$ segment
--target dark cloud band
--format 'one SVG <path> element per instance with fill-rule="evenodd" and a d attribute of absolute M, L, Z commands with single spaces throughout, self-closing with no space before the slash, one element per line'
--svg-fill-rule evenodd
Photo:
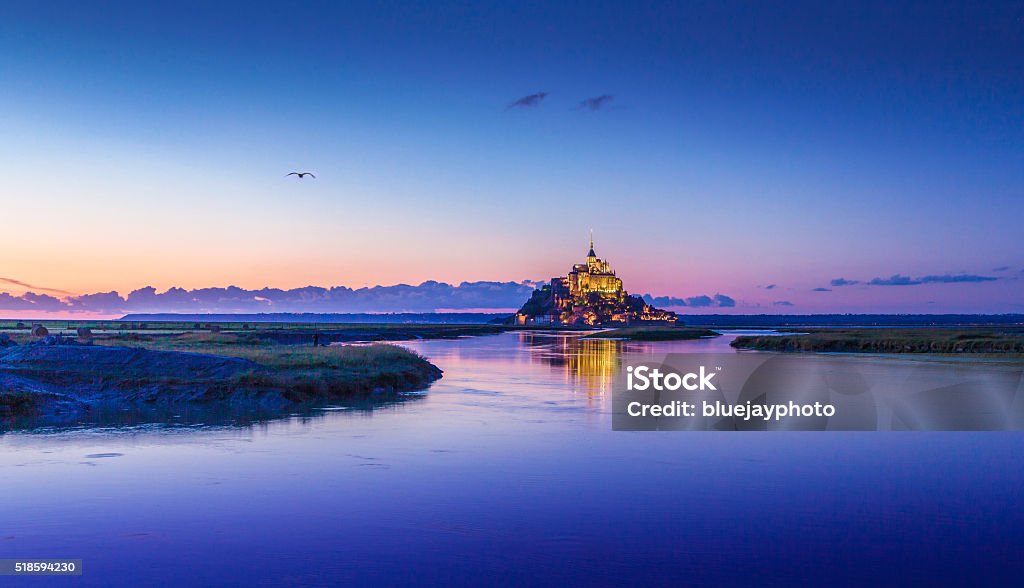
<path fill-rule="evenodd" d="M 716 293 L 713 297 L 705 295 L 683 298 L 664 296 L 655 297 L 650 294 L 646 294 L 642 297 L 647 303 L 659 307 L 692 307 L 696 308 L 707 307 L 736 307 L 736 301 L 732 298 L 726 295 Z"/>
<path fill-rule="evenodd" d="M 404 284 L 354 289 L 342 286 L 328 288 L 313 286 L 286 290 L 273 288 L 251 290 L 238 287 L 187 289 L 173 287 L 161 293 L 151 286 L 135 290 L 124 297 L 115 291 L 59 298 L 46 294 L 29 293 L 19 296 L 0 292 L 0 310 L 19 311 L 34 311 L 42 313 L 71 312 L 114 314 L 133 312 L 249 313 L 256 312 L 431 312 L 442 310 L 490 309 L 499 310 L 518 308 L 540 284 L 534 281 L 512 282 L 495 282 L 491 281 L 463 282 L 457 285 L 428 280 L 416 286 Z M 685 299 L 666 297 L 656 298 L 660 306 L 735 306 L 735 300 L 717 293 L 714 297 L 702 296 Z"/>
<path fill-rule="evenodd" d="M 516 100 L 509 105 L 509 108 L 530 108 L 539 106 L 544 99 L 550 94 L 542 91 L 522 97 Z"/>
<path fill-rule="evenodd" d="M 614 98 L 614 96 L 605 94 L 596 97 L 588 98 L 580 102 L 579 108 L 582 109 L 595 111 L 600 110 L 609 104 Z"/>
<path fill-rule="evenodd" d="M 978 283 L 996 281 L 998 277 L 967 274 L 954 274 L 930 275 L 914 278 L 900 274 L 895 274 L 887 278 L 877 277 L 865 282 L 840 278 L 831 280 L 831 286 L 838 287 L 861 284 L 875 286 L 907 286 L 936 283 Z"/>

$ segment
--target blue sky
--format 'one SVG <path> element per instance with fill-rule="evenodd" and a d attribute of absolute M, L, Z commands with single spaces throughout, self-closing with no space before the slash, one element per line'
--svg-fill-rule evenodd
<path fill-rule="evenodd" d="M 244 288 L 318 286 L 540 279 L 564 273 L 584 252 L 588 228 L 633 292 L 683 298 L 721 293 L 738 300 L 737 309 L 797 312 L 999 312 L 1024 310 L 1019 222 L 1024 216 L 1024 3 L 1010 3 L 682 3 L 301 3 L 37 3 L 3 3 L 0 39 L 0 169 L 11 243 L 0 258 L 9 279 L 77 293 L 237 285 Z M 869 283 L 894 276 L 991 276 L 993 280 L 935 280 L 889 287 Z M 318 180 L 297 182 L 282 176 L 295 169 L 313 170 Z M 530 108 L 509 105 L 538 91 L 548 94 Z M 585 99 L 611 95 L 597 110 L 580 107 Z M 862 283 L 818 292 L 839 277 Z"/>

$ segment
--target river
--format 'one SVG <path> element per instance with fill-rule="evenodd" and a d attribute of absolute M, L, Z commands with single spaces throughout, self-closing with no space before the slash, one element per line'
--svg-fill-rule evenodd
<path fill-rule="evenodd" d="M 10 432 L 0 436 L 0 558 L 82 558 L 81 578 L 3 578 L 5 585 L 43 586 L 234 585 L 242 586 L 406 584 L 473 585 L 623 585 L 882 584 L 993 583 L 1024 570 L 1018 550 L 1024 543 L 1024 435 L 1017 433 L 784 433 L 612 432 L 608 386 L 619 355 L 626 351 L 728 352 L 727 339 L 645 344 L 508 333 L 495 336 L 407 343 L 446 371 L 443 379 L 405 401 L 368 410 L 349 406 L 328 407 L 315 416 L 294 416 L 247 426 L 184 426 L 88 427 Z"/>

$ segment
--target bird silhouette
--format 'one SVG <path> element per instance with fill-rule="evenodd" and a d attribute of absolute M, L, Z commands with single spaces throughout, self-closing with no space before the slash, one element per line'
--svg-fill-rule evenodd
<path fill-rule="evenodd" d="M 285 177 L 294 175 L 298 177 L 299 179 L 303 179 L 307 175 L 315 179 L 316 177 L 313 173 L 309 172 L 292 172 L 285 175 L 287 176 Z"/>

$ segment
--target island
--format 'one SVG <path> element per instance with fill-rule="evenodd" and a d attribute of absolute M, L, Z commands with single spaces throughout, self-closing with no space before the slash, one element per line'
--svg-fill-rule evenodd
<path fill-rule="evenodd" d="M 624 288 L 622 280 L 616 275 L 609 262 L 598 257 L 594 250 L 592 235 L 589 249 L 584 263 L 575 264 L 566 276 L 553 277 L 549 283 L 534 291 L 530 298 L 508 322 L 520 326 L 604 326 L 659 325 L 670 326 L 678 323 L 678 316 L 673 312 L 655 308 L 639 296 L 629 294 Z"/>

